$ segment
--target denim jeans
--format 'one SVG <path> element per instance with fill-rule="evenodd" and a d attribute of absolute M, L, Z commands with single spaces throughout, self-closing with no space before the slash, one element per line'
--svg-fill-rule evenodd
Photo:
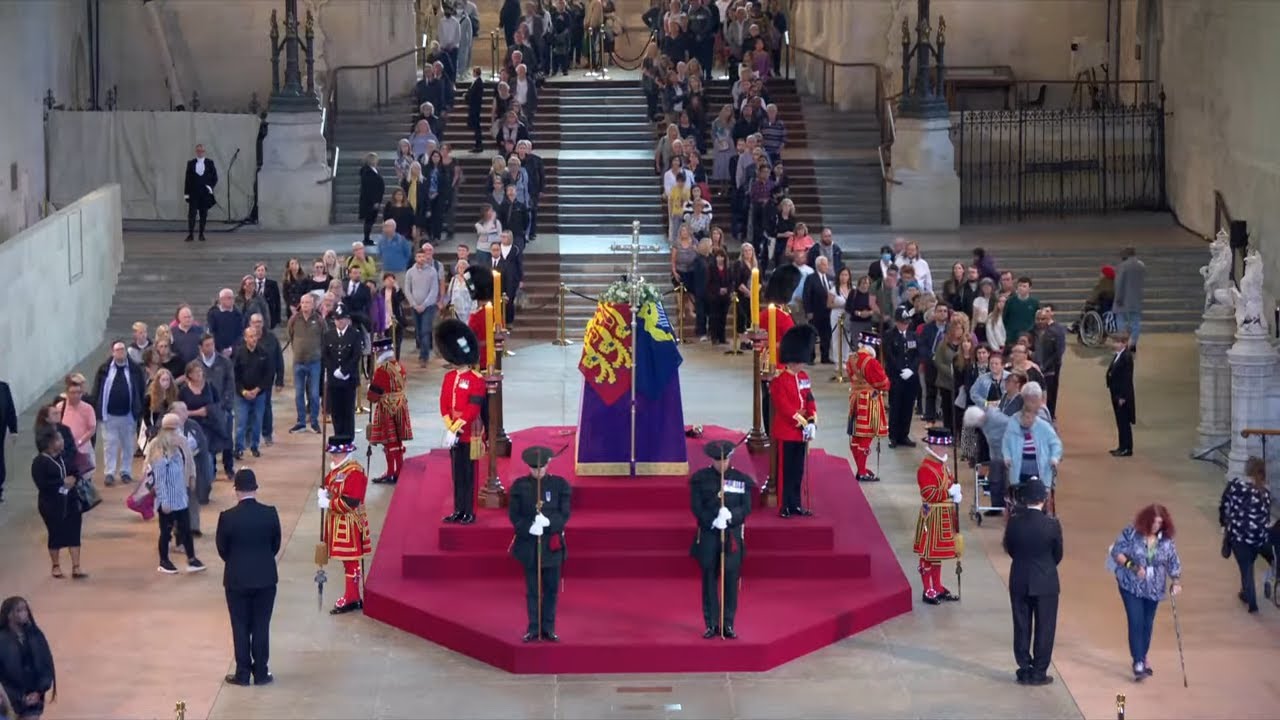
<path fill-rule="evenodd" d="M 1129 344 L 1130 347 L 1136 347 L 1138 342 L 1141 328 L 1141 311 L 1131 312 L 1123 312 L 1115 313 L 1119 330 L 1128 331 L 1130 335 Z"/>
<path fill-rule="evenodd" d="M 263 402 L 261 413 L 262 417 L 261 422 L 261 435 L 266 438 L 273 438 L 273 428 L 274 430 L 273 417 L 272 398 L 274 387 L 269 384 L 263 387 L 260 396 Z"/>
<path fill-rule="evenodd" d="M 117 416 L 107 415 L 103 421 L 104 449 L 104 473 L 113 476 L 118 473 L 123 476 L 131 475 L 133 457 L 137 435 L 135 422 L 132 415 Z"/>
<path fill-rule="evenodd" d="M 419 359 L 424 360 L 429 359 L 432 348 L 434 323 L 439 307 L 433 303 L 428 303 L 423 312 L 414 311 L 415 334 Z"/>
<path fill-rule="evenodd" d="M 319 389 L 322 370 L 320 361 L 316 360 L 308 363 L 294 363 L 293 376 L 295 390 L 296 424 L 301 425 L 309 420 L 309 425 L 318 426 L 319 404 Z"/>
<path fill-rule="evenodd" d="M 1232 543 L 1232 550 L 1240 571 L 1242 592 L 1244 593 L 1244 600 L 1248 607 L 1252 611 L 1257 609 L 1256 584 L 1254 574 L 1254 567 L 1260 548 L 1237 541 Z"/>
<path fill-rule="evenodd" d="M 1133 664 L 1145 660 L 1151 643 L 1155 617 L 1159 605 L 1158 601 L 1139 597 L 1121 588 L 1120 592 L 1127 619 L 1129 648 Z"/>
<path fill-rule="evenodd" d="M 257 450 L 262 429 L 263 411 L 267 394 L 265 390 L 250 400 L 242 396 L 237 398 L 236 407 L 235 452 L 239 453 L 244 451 L 248 439 L 248 447 Z"/>

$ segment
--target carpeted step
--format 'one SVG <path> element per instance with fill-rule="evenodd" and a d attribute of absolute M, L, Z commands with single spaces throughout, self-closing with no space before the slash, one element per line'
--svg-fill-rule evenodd
<path fill-rule="evenodd" d="M 630 551 L 623 553 L 578 548 L 579 543 L 586 543 L 575 529 L 570 535 L 571 543 L 565 572 L 575 578 L 686 578 L 698 567 L 688 552 L 693 530 L 686 529 L 686 541 L 682 550 L 660 551 Z M 801 552 L 760 550 L 753 528 L 747 532 L 752 543 L 744 561 L 744 577 L 801 579 L 815 577 L 848 578 L 866 577 L 870 571 L 870 556 L 864 552 Z M 406 577 L 443 580 L 479 579 L 507 574 L 514 578 L 522 577 L 521 568 L 508 552 L 441 552 L 403 555 L 403 572 Z"/>

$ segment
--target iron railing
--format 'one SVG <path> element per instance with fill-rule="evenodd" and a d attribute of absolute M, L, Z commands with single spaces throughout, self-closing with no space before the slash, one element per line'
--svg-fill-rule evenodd
<path fill-rule="evenodd" d="M 1118 210 L 1160 210 L 1168 206 L 1165 190 L 1165 108 L 1163 92 L 1157 101 L 1118 106 L 1102 103 L 1097 108 L 1048 110 L 1020 108 L 1016 110 L 962 112 L 955 126 L 958 170 L 961 182 L 961 218 L 964 223 L 1020 220 L 1028 216 L 1059 216 L 1100 213 Z"/>

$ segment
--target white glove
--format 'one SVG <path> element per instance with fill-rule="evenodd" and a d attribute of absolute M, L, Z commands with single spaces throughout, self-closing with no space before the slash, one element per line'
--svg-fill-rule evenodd
<path fill-rule="evenodd" d="M 811 441 L 815 439 L 816 435 L 816 426 L 811 423 L 806 425 L 803 431 L 803 439 L 806 441 Z"/>
<path fill-rule="evenodd" d="M 335 369 L 333 372 L 333 377 L 340 380 L 345 380 L 349 379 L 349 375 L 344 373 L 339 369 Z"/>
<path fill-rule="evenodd" d="M 535 518 L 535 521 L 532 525 L 528 531 L 530 535 L 537 536 L 542 536 L 544 531 L 543 526 L 538 523 Z"/>
<path fill-rule="evenodd" d="M 949 488 L 948 492 L 953 502 L 959 505 L 962 501 L 962 487 L 958 484 L 954 484 Z"/>
<path fill-rule="evenodd" d="M 716 530 L 727 530 L 727 520 L 717 517 L 712 523 L 712 528 Z"/>
<path fill-rule="evenodd" d="M 458 434 L 447 429 L 444 432 L 442 439 L 442 444 L 444 448 L 451 449 L 458 443 Z"/>
<path fill-rule="evenodd" d="M 728 521 L 732 519 L 732 514 L 730 510 L 726 507 L 720 507 L 717 517 L 717 520 L 727 523 Z"/>
<path fill-rule="evenodd" d="M 214 194 L 213 193 L 211 186 L 206 185 L 206 188 L 210 195 Z"/>
<path fill-rule="evenodd" d="M 539 512 L 535 517 L 534 521 L 535 525 L 545 528 L 549 527 L 550 523 L 549 519 Z"/>
<path fill-rule="evenodd" d="M 317 504 L 320 510 L 328 510 L 331 502 L 327 489 L 321 488 L 317 490 Z"/>
<path fill-rule="evenodd" d="M 905 380 L 909 380 L 914 376 L 914 372 L 908 368 L 904 368 L 900 373 L 900 378 L 905 381 Z"/>

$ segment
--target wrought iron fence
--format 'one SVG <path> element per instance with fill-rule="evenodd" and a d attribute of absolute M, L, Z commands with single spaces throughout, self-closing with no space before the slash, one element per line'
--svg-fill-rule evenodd
<path fill-rule="evenodd" d="M 1029 216 L 1059 216 L 1101 213 L 1119 210 L 1157 210 L 1166 208 L 1163 94 L 1158 102 L 1079 109 L 1029 109 L 962 112 L 956 127 L 957 167 L 961 182 L 961 218 L 964 223 L 1018 221 Z"/>

